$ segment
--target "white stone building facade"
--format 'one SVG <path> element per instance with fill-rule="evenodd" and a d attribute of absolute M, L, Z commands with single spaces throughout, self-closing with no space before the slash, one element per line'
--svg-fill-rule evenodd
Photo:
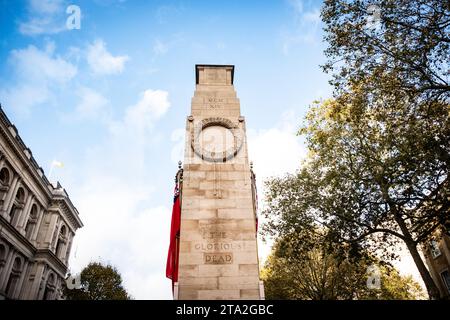
<path fill-rule="evenodd" d="M 71 246 L 77 229 L 83 226 L 77 210 L 72 203 L 67 193 L 59 184 L 55 187 L 47 179 L 41 167 L 37 164 L 30 151 L 22 141 L 17 130 L 0 107 L 0 299 L 12 299 L 49 300 L 62 299 L 62 287 L 65 283 Z"/>

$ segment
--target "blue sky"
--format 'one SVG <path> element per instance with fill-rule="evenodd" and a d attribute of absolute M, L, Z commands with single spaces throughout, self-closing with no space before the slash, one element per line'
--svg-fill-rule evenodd
<path fill-rule="evenodd" d="M 0 103 L 39 163 L 47 174 L 53 160 L 64 162 L 64 168 L 54 168 L 50 181 L 58 180 L 65 187 L 79 211 L 85 227 L 78 232 L 71 256 L 71 270 L 76 273 L 91 260 L 110 262 L 119 268 L 127 288 L 134 297 L 144 299 L 171 299 L 170 281 L 164 278 L 174 175 L 183 152 L 185 118 L 189 113 L 195 82 L 194 64 L 232 64 L 236 66 L 235 85 L 247 123 L 250 156 L 255 164 L 261 198 L 264 191 L 261 182 L 267 177 L 295 170 L 305 155 L 303 140 L 294 135 L 308 106 L 313 100 L 331 96 L 328 78 L 319 67 L 324 61 L 319 1 L 120 1 L 110 0 L 82 1 L 46 0 L 14 1 L 0 0 Z M 67 8 L 72 3 L 81 9 L 81 29 L 66 29 Z M 262 258 L 270 251 L 270 245 L 259 245 Z"/>

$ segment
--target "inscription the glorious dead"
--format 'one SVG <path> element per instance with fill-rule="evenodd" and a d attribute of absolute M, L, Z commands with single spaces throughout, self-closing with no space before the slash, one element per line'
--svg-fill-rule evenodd
<path fill-rule="evenodd" d="M 231 253 L 204 253 L 204 263 L 207 264 L 232 264 L 233 262 L 233 254 Z"/>

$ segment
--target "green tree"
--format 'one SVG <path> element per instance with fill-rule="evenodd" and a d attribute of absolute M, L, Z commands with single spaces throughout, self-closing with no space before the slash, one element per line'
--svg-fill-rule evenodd
<path fill-rule="evenodd" d="M 366 295 L 360 298 L 367 299 L 397 300 L 421 300 L 426 299 L 426 296 L 420 285 L 410 276 L 401 276 L 396 269 L 385 265 L 380 268 L 381 280 L 381 285 L 380 289 L 370 290 L 366 290 Z"/>
<path fill-rule="evenodd" d="M 383 1 L 363 0 L 325 0 L 322 12 L 322 19 L 325 25 L 325 40 L 329 43 L 325 53 L 328 59 L 324 67 L 327 72 L 333 72 L 333 84 L 338 94 L 346 93 L 349 87 L 356 83 L 364 86 L 367 95 L 371 95 L 383 87 L 398 97 L 406 97 L 410 95 L 429 101 L 441 101 L 449 98 L 450 88 L 448 73 L 450 57 L 450 2 L 440 0 L 387 0 Z"/>
<path fill-rule="evenodd" d="M 427 287 L 430 297 L 439 298 L 436 287 L 419 253 L 419 246 L 427 242 L 449 213 L 448 190 L 448 163 L 439 159 L 426 142 L 435 135 L 448 137 L 448 107 L 438 104 L 423 118 L 407 117 L 400 118 L 394 113 L 406 111 L 399 105 L 377 109 L 367 109 L 365 105 L 343 105 L 335 100 L 316 104 L 309 112 L 306 126 L 301 130 L 307 137 L 310 154 L 298 173 L 269 181 L 267 199 L 268 206 L 265 212 L 268 222 L 264 229 L 269 235 L 278 236 L 291 235 L 293 230 L 301 234 L 309 232 L 312 223 L 327 229 L 335 242 L 358 243 L 366 250 L 373 252 L 382 250 L 385 260 L 395 259 L 395 248 L 400 240 L 406 245 Z"/>
<path fill-rule="evenodd" d="M 448 188 L 449 184 L 447 174 L 450 161 L 449 128 L 449 105 L 450 91 L 449 76 L 450 54 L 450 3 L 437 0 L 392 0 L 376 2 L 360 0 L 343 1 L 326 0 L 322 12 L 326 37 L 329 45 L 325 52 L 329 60 L 323 68 L 328 72 L 332 72 L 337 104 L 344 107 L 344 112 L 336 112 L 344 121 L 334 121 L 348 127 L 344 131 L 360 141 L 340 136 L 340 144 L 357 143 L 356 148 L 350 148 L 357 153 L 365 152 L 364 162 L 372 170 L 364 170 L 357 179 L 365 187 L 374 188 L 376 196 L 370 199 L 372 206 L 386 206 L 385 210 L 371 210 L 372 219 L 366 219 L 369 225 L 373 222 L 387 234 L 403 241 L 409 250 L 422 277 L 431 298 L 439 298 L 438 291 L 416 248 L 428 239 L 449 215 Z M 368 24 L 369 15 L 373 15 L 375 10 L 378 14 L 376 25 Z M 346 160 L 360 160 L 352 154 L 347 154 Z M 361 167 L 359 162 L 352 162 L 353 168 Z M 367 179 L 373 182 L 367 185 Z"/>
<path fill-rule="evenodd" d="M 124 288 L 122 284 L 122 277 L 116 268 L 110 265 L 103 265 L 98 262 L 90 262 L 82 271 L 80 275 L 81 277 L 81 284 L 82 288 L 78 289 L 69 289 L 65 286 L 64 290 L 65 296 L 67 300 L 131 300 L 130 296 Z"/>
<path fill-rule="evenodd" d="M 352 257 L 351 251 L 341 248 L 337 249 L 324 246 L 318 243 L 316 247 L 311 250 L 294 253 L 292 250 L 286 250 L 285 239 L 277 241 L 272 253 L 268 258 L 262 272 L 262 277 L 265 283 L 265 290 L 267 299 L 306 299 L 315 300 L 372 299 L 390 300 L 395 299 L 407 300 L 424 298 L 424 294 L 419 284 L 414 281 L 410 276 L 406 277 L 401 276 L 395 268 L 367 256 Z M 369 267 L 377 266 L 379 273 L 379 288 L 371 288 L 367 286 L 368 277 L 372 275 Z M 292 244 L 292 237 L 286 241 Z"/>
<path fill-rule="evenodd" d="M 450 3 L 437 0 L 391 0 L 377 2 L 375 9 L 379 14 L 375 26 L 368 24 L 371 0 L 326 0 L 322 12 L 325 29 L 325 38 L 329 45 L 325 52 L 327 59 L 324 70 L 331 73 L 335 99 L 315 104 L 308 113 L 306 124 L 299 132 L 307 137 L 310 156 L 298 174 L 286 178 L 273 181 L 267 214 L 270 221 L 266 229 L 288 235 L 292 229 L 312 220 L 329 229 L 337 242 L 357 242 L 372 253 L 377 248 L 391 258 L 395 257 L 396 244 L 402 242 L 408 249 L 426 286 L 430 298 L 439 299 L 439 292 L 418 250 L 449 217 L 449 183 L 448 176 L 450 160 L 449 82 L 450 48 Z M 279 188 L 284 185 L 293 186 L 289 192 Z"/>

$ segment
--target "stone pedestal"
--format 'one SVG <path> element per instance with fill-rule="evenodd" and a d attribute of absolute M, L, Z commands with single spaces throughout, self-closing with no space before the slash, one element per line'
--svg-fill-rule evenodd
<path fill-rule="evenodd" d="M 234 66 L 222 66 L 196 65 L 196 88 L 192 103 L 192 112 L 187 121 L 186 141 L 181 200 L 182 209 L 181 215 L 178 294 L 178 299 L 260 299 L 264 295 L 260 291 L 256 233 L 254 181 L 249 164 L 245 131 L 245 120 L 240 114 L 240 104 L 233 86 Z"/>

